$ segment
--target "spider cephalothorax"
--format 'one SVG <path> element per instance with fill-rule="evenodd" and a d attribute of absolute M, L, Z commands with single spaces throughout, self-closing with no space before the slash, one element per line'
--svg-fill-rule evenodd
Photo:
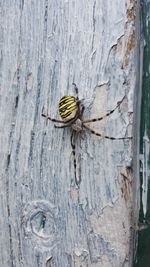
<path fill-rule="evenodd" d="M 83 110 L 84 112 L 84 106 L 81 107 L 81 105 L 80 101 L 78 97 L 78 89 L 74 83 L 76 93 L 76 97 L 72 96 L 64 96 L 60 99 L 59 106 L 59 112 L 62 119 L 62 120 L 53 119 L 47 115 L 43 113 L 42 114 L 43 117 L 54 122 L 60 123 L 63 124 L 59 126 L 54 124 L 55 128 L 63 128 L 70 127 L 72 128 L 71 141 L 72 150 L 74 159 L 74 163 L 75 181 L 78 187 L 81 181 L 81 178 L 77 176 L 76 171 L 76 163 L 75 144 L 75 132 L 81 133 L 84 131 L 90 132 L 90 133 L 107 139 L 116 140 L 130 139 L 133 137 L 113 137 L 101 134 L 96 132 L 87 126 L 85 124 L 102 120 L 112 114 L 120 105 L 123 102 L 124 98 L 119 102 L 117 103 L 116 107 L 112 110 L 106 113 L 104 116 L 97 118 L 85 120 L 82 120 Z"/>

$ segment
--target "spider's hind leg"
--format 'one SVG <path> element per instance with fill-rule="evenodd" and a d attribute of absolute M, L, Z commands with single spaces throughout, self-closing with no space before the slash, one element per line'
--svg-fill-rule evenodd
<path fill-rule="evenodd" d="M 77 186 L 79 186 L 79 185 L 81 181 L 80 177 L 77 177 L 77 173 L 76 166 L 77 168 L 76 154 L 75 139 L 74 141 L 75 137 L 75 133 L 73 130 L 71 136 L 70 142 L 71 141 L 72 152 L 73 156 L 74 168 L 75 181 Z"/>
<path fill-rule="evenodd" d="M 105 135 L 103 135 L 99 133 L 96 132 L 90 128 L 84 125 L 83 124 L 83 128 L 88 132 L 89 132 L 94 135 L 104 138 L 112 140 L 126 140 L 126 139 L 130 140 L 133 138 L 131 137 L 113 137 Z"/>

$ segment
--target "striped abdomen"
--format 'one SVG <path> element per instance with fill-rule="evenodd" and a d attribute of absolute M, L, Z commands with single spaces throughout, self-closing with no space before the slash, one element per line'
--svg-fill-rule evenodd
<path fill-rule="evenodd" d="M 79 111 L 79 107 L 78 103 L 79 99 L 78 101 L 75 97 L 71 96 L 66 96 L 62 97 L 59 103 L 59 112 L 61 117 L 64 122 L 68 122 L 75 119 L 76 118 Z"/>

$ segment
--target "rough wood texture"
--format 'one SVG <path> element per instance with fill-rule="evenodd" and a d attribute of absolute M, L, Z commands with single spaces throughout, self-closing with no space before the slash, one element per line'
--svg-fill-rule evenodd
<path fill-rule="evenodd" d="M 86 267 L 126 267 L 130 266 L 130 249 L 132 202 L 132 175 L 131 168 L 132 150 L 131 141 L 112 141 L 85 134 L 83 139 L 77 138 L 77 170 L 81 177 L 81 183 L 78 189 L 74 182 L 74 173 L 71 155 L 70 134 L 70 129 L 54 129 L 53 124 L 46 125 L 41 113 L 43 106 L 54 117 L 58 116 L 58 100 L 64 95 L 74 93 L 72 89 L 72 82 L 76 83 L 79 89 L 79 95 L 85 106 L 84 118 L 98 117 L 111 110 L 125 95 L 125 99 L 120 108 L 108 119 L 100 123 L 93 123 L 92 127 L 98 131 L 115 137 L 128 135 L 132 134 L 133 97 L 136 79 L 135 72 L 135 16 L 136 0 L 115 0 L 111 1 L 95 0 L 69 0 L 31 0 L 1 0 L 0 23 L 0 78 L 1 82 L 0 97 L 0 192 L 0 266 L 7 267 L 33 266 L 44 267 L 67 267 L 71 266 Z"/>

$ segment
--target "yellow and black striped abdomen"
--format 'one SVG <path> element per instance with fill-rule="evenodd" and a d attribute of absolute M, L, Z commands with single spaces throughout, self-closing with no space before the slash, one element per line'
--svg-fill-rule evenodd
<path fill-rule="evenodd" d="M 79 110 L 78 101 L 75 97 L 71 96 L 65 96 L 63 97 L 62 97 L 59 103 L 59 112 L 61 117 L 64 122 L 68 122 L 72 120 L 76 117 Z"/>

